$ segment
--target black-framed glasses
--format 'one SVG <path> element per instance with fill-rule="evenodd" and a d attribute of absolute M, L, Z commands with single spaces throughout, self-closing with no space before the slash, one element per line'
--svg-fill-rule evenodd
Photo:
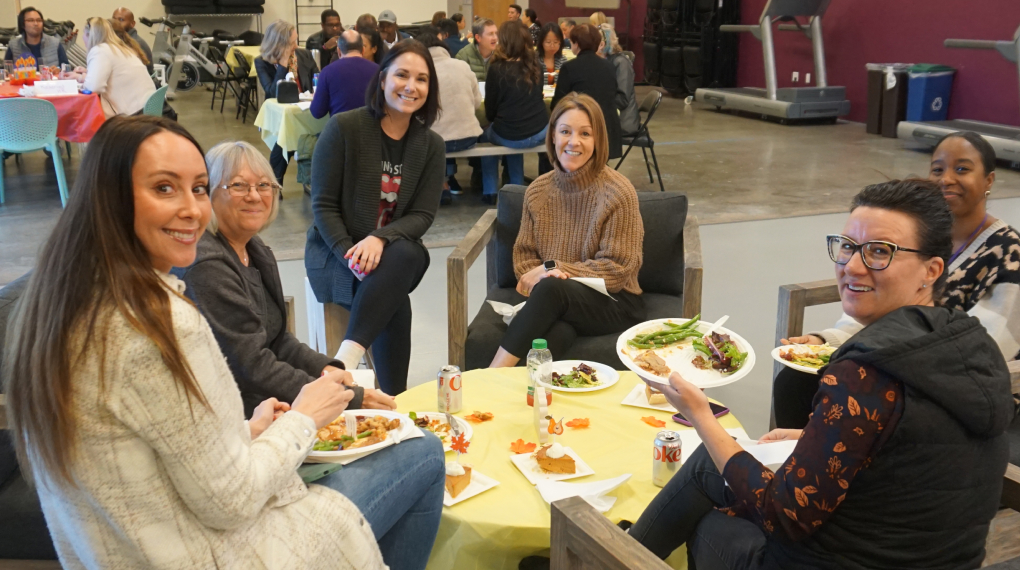
<path fill-rule="evenodd" d="M 281 188 L 278 184 L 267 182 L 262 182 L 255 184 L 250 184 L 242 182 L 235 182 L 230 184 L 220 186 L 220 188 L 228 190 L 231 195 L 235 197 L 242 197 L 247 196 L 253 187 L 261 196 L 271 196 Z"/>
<path fill-rule="evenodd" d="M 902 251 L 923 254 L 920 250 L 902 247 L 890 242 L 874 240 L 859 244 L 847 236 L 839 235 L 827 235 L 827 239 L 829 255 L 833 262 L 839 265 L 846 265 L 856 252 L 860 251 L 862 260 L 865 266 L 873 270 L 884 270 L 890 265 L 897 251 Z"/>

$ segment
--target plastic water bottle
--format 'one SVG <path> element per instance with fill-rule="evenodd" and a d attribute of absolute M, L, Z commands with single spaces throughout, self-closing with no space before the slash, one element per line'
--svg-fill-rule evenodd
<path fill-rule="evenodd" d="M 551 364 L 553 360 L 552 354 L 547 347 L 547 341 L 543 339 L 535 339 L 527 356 L 527 368 L 529 376 L 529 384 L 527 398 L 528 405 L 533 407 L 535 390 L 536 386 L 540 383 L 546 386 L 550 386 L 551 376 Z M 551 404 L 552 392 L 547 387 L 546 392 L 547 405 Z"/>
<path fill-rule="evenodd" d="M 319 76 L 318 72 L 313 75 L 313 94 L 317 89 L 317 87 Z"/>

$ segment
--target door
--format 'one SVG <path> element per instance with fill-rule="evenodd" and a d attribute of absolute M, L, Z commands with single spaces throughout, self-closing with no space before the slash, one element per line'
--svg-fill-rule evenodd
<path fill-rule="evenodd" d="M 510 5 L 514 3 L 514 0 L 473 0 L 472 2 L 474 15 L 482 19 L 492 19 L 498 26 L 507 20 L 507 13 Z"/>

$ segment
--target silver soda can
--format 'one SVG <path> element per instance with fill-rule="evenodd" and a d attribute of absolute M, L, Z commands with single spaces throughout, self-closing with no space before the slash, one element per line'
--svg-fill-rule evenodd
<path fill-rule="evenodd" d="M 438 374 L 437 378 L 438 386 L 438 411 L 442 413 L 457 413 L 461 411 L 462 407 L 462 390 L 461 371 L 459 367 L 454 365 L 447 365 L 442 368 Z"/>
<path fill-rule="evenodd" d="M 654 440 L 652 480 L 653 484 L 659 487 L 664 487 L 681 467 L 681 443 L 680 434 L 674 431 L 665 430 L 659 432 Z"/>

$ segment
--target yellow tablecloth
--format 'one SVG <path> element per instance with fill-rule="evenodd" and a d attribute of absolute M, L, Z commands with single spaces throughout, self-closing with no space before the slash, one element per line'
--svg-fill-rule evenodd
<path fill-rule="evenodd" d="M 274 99 L 266 99 L 260 108 L 254 124 L 261 129 L 261 138 L 271 150 L 278 143 L 286 154 L 297 149 L 300 138 L 305 135 L 317 135 L 322 131 L 329 119 L 328 115 L 316 120 L 309 111 L 299 108 L 297 104 L 280 104 Z"/>
<path fill-rule="evenodd" d="M 463 375 L 463 410 L 456 415 L 463 417 L 476 410 L 495 414 L 493 421 L 473 425 L 474 434 L 468 452 L 461 460 L 500 482 L 497 487 L 444 510 L 437 539 L 428 564 L 429 569 L 515 570 L 522 557 L 538 554 L 547 555 L 550 544 L 550 508 L 535 489 L 510 461 L 509 443 L 520 438 L 537 443 L 537 433 L 533 426 L 533 409 L 526 405 L 527 372 L 523 367 L 470 371 Z M 557 418 L 590 418 L 592 427 L 584 429 L 567 428 L 559 441 L 573 449 L 595 471 L 594 475 L 571 480 L 577 482 L 599 481 L 631 472 L 632 478 L 611 494 L 619 499 L 605 515 L 615 523 L 622 519 L 635 521 L 660 489 L 651 483 L 653 439 L 660 429 L 684 430 L 689 429 L 672 421 L 669 413 L 619 404 L 640 381 L 634 373 L 624 372 L 616 385 L 600 391 L 574 394 L 554 393 L 550 414 Z M 437 407 L 437 388 L 433 381 L 407 391 L 396 398 L 401 411 L 435 411 Z M 667 561 L 676 569 L 686 568 L 686 554 L 682 547 Z M 650 415 L 667 422 L 666 428 L 656 428 L 643 423 L 639 418 Z M 720 419 L 725 428 L 741 427 L 734 415 L 729 414 Z"/>
<path fill-rule="evenodd" d="M 249 65 L 250 69 L 249 77 L 256 77 L 257 73 L 254 64 L 254 59 L 260 55 L 261 46 L 231 46 L 225 56 L 225 60 L 231 67 L 236 67 L 241 66 L 237 58 L 239 56 L 244 57 Z"/>

